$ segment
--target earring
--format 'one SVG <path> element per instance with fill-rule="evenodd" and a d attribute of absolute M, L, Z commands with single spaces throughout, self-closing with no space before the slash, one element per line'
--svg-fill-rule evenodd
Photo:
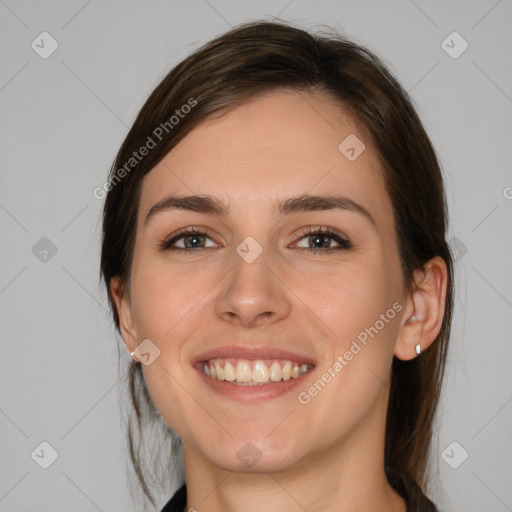
<path fill-rule="evenodd" d="M 130 351 L 130 356 L 131 356 L 134 362 L 139 362 L 134 358 L 135 352 L 136 351 L 132 351 L 131 353 Z"/>
<path fill-rule="evenodd" d="M 417 355 L 419 356 L 421 352 L 421 347 L 418 343 L 415 348 Z"/>

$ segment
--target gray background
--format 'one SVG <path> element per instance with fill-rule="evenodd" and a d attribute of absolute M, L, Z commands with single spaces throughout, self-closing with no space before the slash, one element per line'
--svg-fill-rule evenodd
<path fill-rule="evenodd" d="M 1 464 L 0 511 L 136 511 L 142 507 L 129 494 L 124 433 L 119 406 L 121 384 L 118 377 L 116 337 L 106 310 L 106 296 L 98 282 L 101 202 L 91 192 L 103 184 L 118 147 L 147 95 L 174 64 L 208 39 L 243 21 L 278 16 L 309 29 L 326 23 L 379 54 L 411 94 L 439 156 L 445 174 L 451 219 L 449 238 L 458 255 L 456 307 L 448 370 L 433 453 L 433 497 L 443 511 L 474 512 L 512 511 L 512 371 L 512 273 L 510 269 L 512 246 L 512 69 L 512 1 L 305 1 L 301 0 L 227 1 L 215 0 L 167 1 L 0 1 L 0 127 L 0 225 L 3 241 L 0 256 L 0 331 L 2 346 L 0 393 Z M 44 60 L 30 45 L 45 30 L 58 42 L 58 49 Z M 39 444 L 46 440 L 59 454 L 48 470 L 38 465 L 52 453 Z M 455 59 L 445 51 L 447 45 L 457 54 L 462 48 L 463 40 L 447 36 L 456 30 L 470 46 Z M 47 237 L 58 250 L 53 252 L 43 237 Z M 159 497 L 162 505 L 173 491 Z M 470 455 L 463 463 L 464 450 Z"/>

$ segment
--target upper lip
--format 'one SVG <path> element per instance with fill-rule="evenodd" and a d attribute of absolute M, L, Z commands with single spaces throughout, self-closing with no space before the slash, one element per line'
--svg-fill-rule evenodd
<path fill-rule="evenodd" d="M 230 358 L 251 360 L 268 359 L 284 359 L 303 364 L 310 364 L 314 366 L 315 364 L 312 358 L 301 354 L 281 349 L 271 347 L 255 346 L 249 346 L 234 345 L 232 346 L 224 346 L 211 348 L 194 358 L 193 364 L 195 364 L 212 359 Z"/>

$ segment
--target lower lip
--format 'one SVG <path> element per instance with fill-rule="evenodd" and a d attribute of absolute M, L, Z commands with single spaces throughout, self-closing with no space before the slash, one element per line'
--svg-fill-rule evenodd
<path fill-rule="evenodd" d="M 283 380 L 266 384 L 256 385 L 238 385 L 226 381 L 215 379 L 205 374 L 201 368 L 196 369 L 205 383 L 214 391 L 235 400 L 242 402 L 259 402 L 279 397 L 290 391 L 298 384 L 303 381 L 302 377 L 309 374 L 312 370 L 309 371 L 295 379 Z"/>

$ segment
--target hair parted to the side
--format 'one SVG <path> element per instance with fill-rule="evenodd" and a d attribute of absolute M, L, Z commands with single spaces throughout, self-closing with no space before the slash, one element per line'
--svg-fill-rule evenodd
<path fill-rule="evenodd" d="M 106 197 L 103 214 L 103 233 L 101 253 L 101 274 L 106 287 L 115 325 L 119 333 L 119 317 L 109 286 L 111 278 L 119 276 L 128 294 L 130 289 L 130 272 L 142 179 L 200 122 L 209 116 L 235 107 L 258 93 L 281 89 L 301 91 L 324 91 L 343 108 L 350 110 L 369 132 L 381 162 L 386 189 L 392 203 L 405 291 L 412 291 L 413 272 L 435 256 L 439 256 L 447 263 L 448 277 L 444 317 L 440 333 L 432 345 L 417 358 L 409 361 L 394 359 L 385 435 L 385 468 L 390 484 L 401 493 L 405 485 L 412 496 L 428 486 L 428 466 L 433 424 L 443 381 L 453 310 L 453 261 L 446 237 L 448 214 L 442 174 L 435 152 L 408 95 L 379 58 L 367 49 L 338 34 L 324 33 L 314 34 L 281 22 L 258 21 L 241 25 L 202 46 L 170 71 L 147 99 L 120 148 L 110 171 L 111 180 L 137 149 L 144 145 L 155 129 L 168 121 L 177 109 L 193 100 L 195 104 L 122 179 L 112 185 Z M 140 365 L 129 360 L 129 391 L 135 417 L 130 420 L 128 430 L 131 459 L 145 496 L 155 505 L 147 481 L 150 469 L 144 467 L 135 436 L 143 437 L 145 428 L 157 424 L 166 429 L 146 389 Z M 166 430 L 173 440 L 170 448 L 163 451 L 170 462 L 179 443 L 171 430 Z"/>

